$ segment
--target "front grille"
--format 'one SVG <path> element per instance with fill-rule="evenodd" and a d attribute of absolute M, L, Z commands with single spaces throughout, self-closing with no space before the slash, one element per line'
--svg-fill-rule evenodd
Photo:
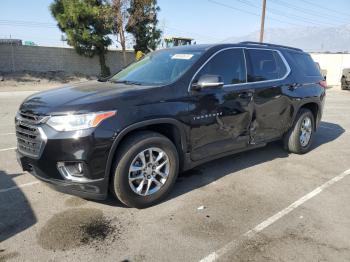
<path fill-rule="evenodd" d="M 43 118 L 43 117 L 33 115 L 29 114 L 25 114 L 21 112 L 19 112 L 16 117 L 15 121 L 16 125 L 17 147 L 18 151 L 25 155 L 35 158 L 39 158 L 44 145 L 44 141 L 41 134 L 39 129 L 40 129 L 39 125 Z"/>
<path fill-rule="evenodd" d="M 18 119 L 23 122 L 29 124 L 34 124 L 34 125 L 38 124 L 43 121 L 44 117 L 45 118 L 44 116 L 40 116 L 32 114 L 26 113 L 19 111 L 17 115 L 17 119 Z"/>

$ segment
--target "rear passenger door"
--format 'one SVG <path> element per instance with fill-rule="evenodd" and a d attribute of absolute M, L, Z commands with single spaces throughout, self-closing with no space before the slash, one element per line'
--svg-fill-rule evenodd
<path fill-rule="evenodd" d="M 252 139 L 251 143 L 257 143 L 272 140 L 279 137 L 283 134 L 285 127 L 289 122 L 292 108 L 289 99 L 283 95 L 282 89 L 291 84 L 291 80 L 288 80 L 290 69 L 281 52 L 276 50 L 252 48 L 246 48 L 246 53 L 248 72 L 248 81 L 252 89 L 254 89 L 254 111 L 251 128 L 250 129 Z"/>

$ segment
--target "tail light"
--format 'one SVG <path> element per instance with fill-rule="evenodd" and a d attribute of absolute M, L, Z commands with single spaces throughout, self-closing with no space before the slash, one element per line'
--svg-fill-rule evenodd
<path fill-rule="evenodd" d="M 319 82 L 319 85 L 323 87 L 325 90 L 327 88 L 327 84 L 326 80 L 323 80 Z"/>

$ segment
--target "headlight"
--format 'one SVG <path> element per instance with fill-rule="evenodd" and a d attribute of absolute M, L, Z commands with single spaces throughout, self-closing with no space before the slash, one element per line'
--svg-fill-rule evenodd
<path fill-rule="evenodd" d="M 46 123 L 53 128 L 58 131 L 73 131 L 86 129 L 98 126 L 102 121 L 117 114 L 116 111 L 109 111 L 107 112 L 100 112 L 84 114 L 71 114 L 59 116 L 51 116 Z"/>

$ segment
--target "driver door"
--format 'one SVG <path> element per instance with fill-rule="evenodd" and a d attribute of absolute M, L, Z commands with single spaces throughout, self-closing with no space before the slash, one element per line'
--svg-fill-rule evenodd
<path fill-rule="evenodd" d="M 248 146 L 250 138 L 249 133 L 253 110 L 253 90 L 250 89 L 246 77 L 246 66 L 244 52 L 243 48 L 228 48 L 218 52 L 208 60 L 195 76 L 191 84 L 195 87 L 202 76 L 217 76 L 222 79 L 223 85 L 214 87 L 193 88 L 191 91 L 191 98 L 192 102 L 190 106 L 191 124 L 190 138 L 192 147 L 191 150 L 191 160 L 196 161 L 230 151 L 237 150 Z"/>

